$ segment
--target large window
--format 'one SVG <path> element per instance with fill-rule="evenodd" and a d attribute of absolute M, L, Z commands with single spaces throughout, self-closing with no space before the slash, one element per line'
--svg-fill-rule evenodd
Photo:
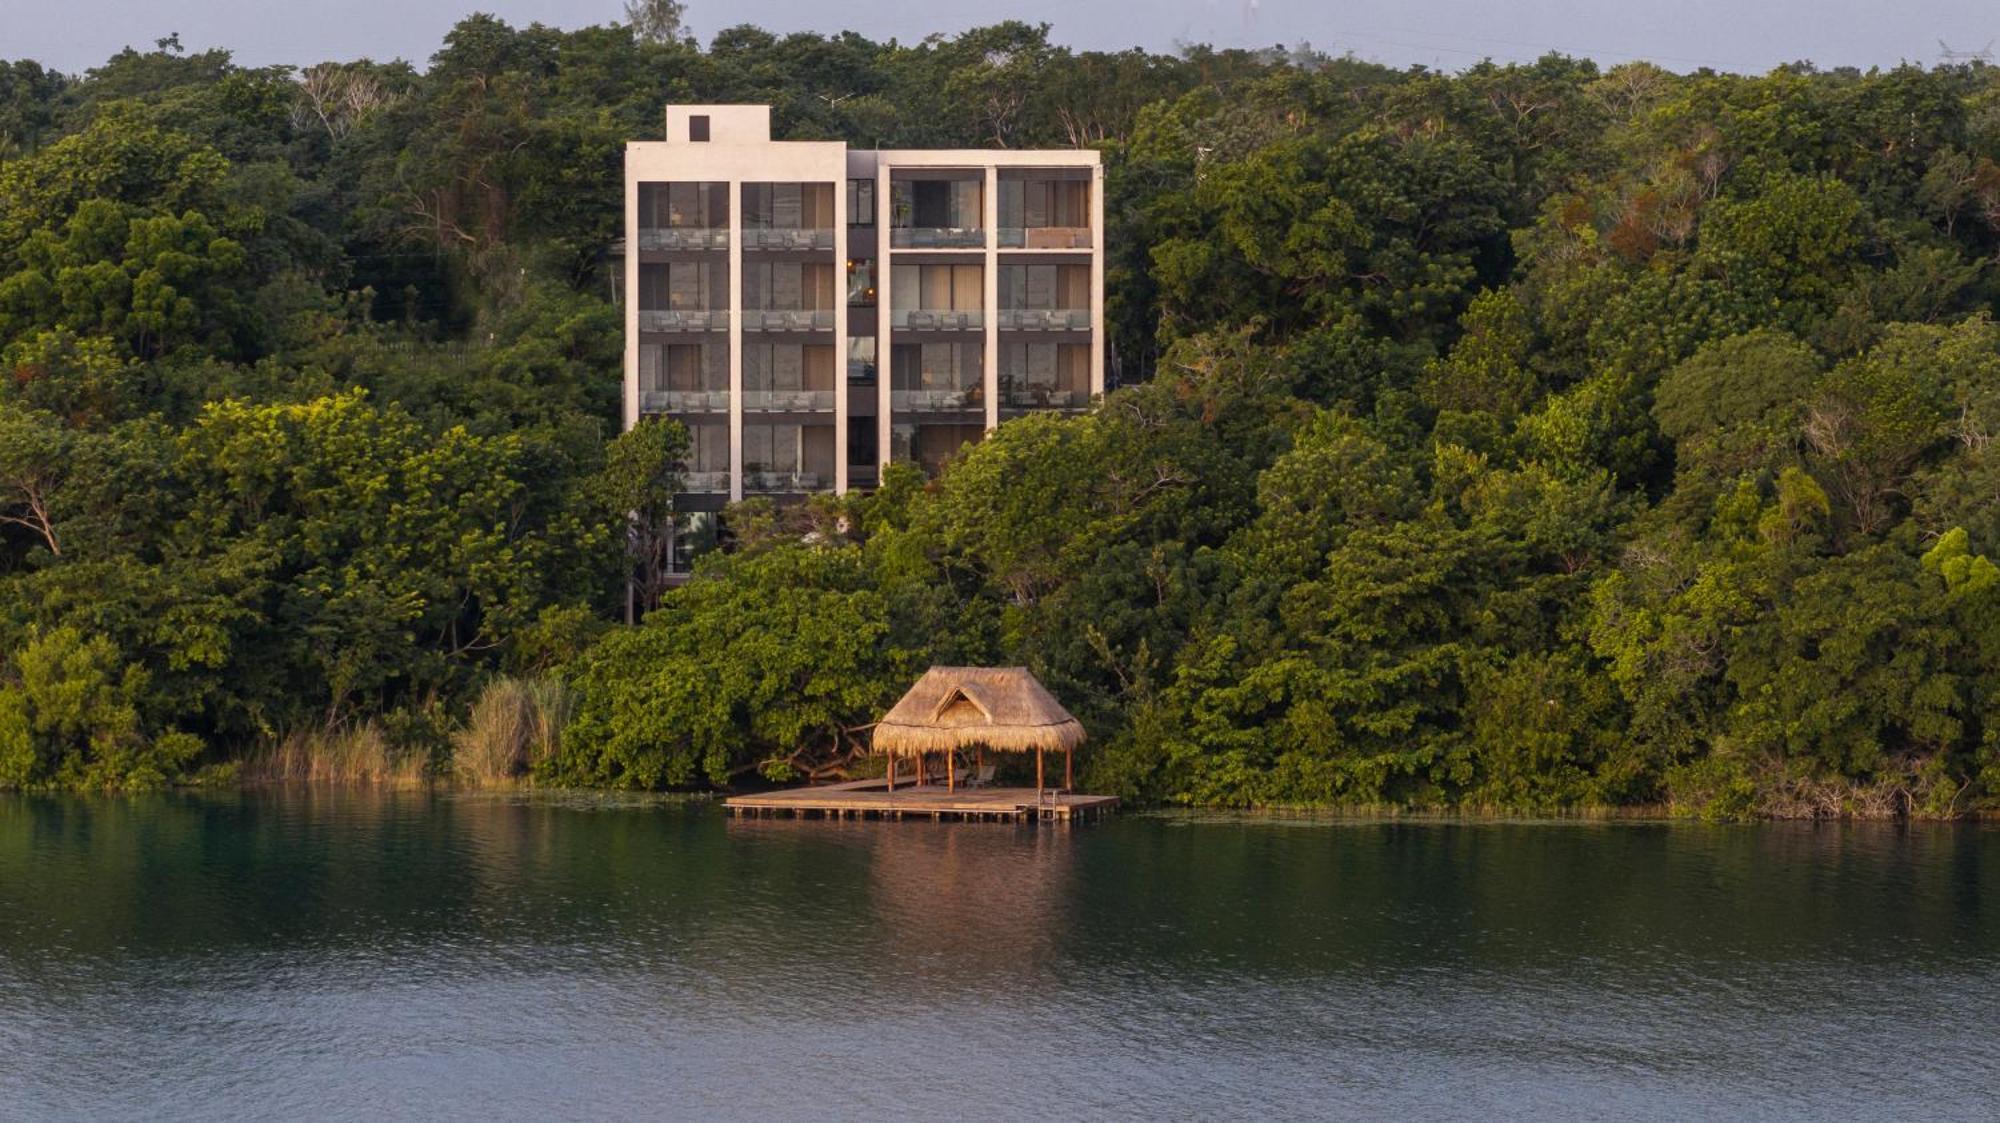
<path fill-rule="evenodd" d="M 743 385 L 746 392 L 765 391 L 832 390 L 834 386 L 833 348 L 828 345 L 773 344 L 749 343 L 743 349 Z"/>
<path fill-rule="evenodd" d="M 999 377 L 1001 406 L 1006 410 L 1078 408 L 1086 404 L 1089 398 L 1090 358 L 1088 347 L 1078 344 L 1043 342 L 1010 342 L 1001 344 Z"/>
<path fill-rule="evenodd" d="M 877 339 L 873 336 L 850 336 L 848 341 L 847 372 L 850 380 L 873 380 L 877 373 Z"/>
<path fill-rule="evenodd" d="M 769 424 L 745 423 L 743 429 L 744 464 L 746 472 L 797 472 L 801 457 L 801 426 L 797 424 Z"/>
<path fill-rule="evenodd" d="M 851 179 L 847 181 L 846 204 L 846 221 L 850 226 L 871 227 L 875 224 L 875 181 L 871 179 Z"/>
<path fill-rule="evenodd" d="M 1087 228 L 1089 224 L 1089 183 L 1083 180 L 1043 179 L 1002 179 L 999 185 L 998 210 L 999 225 L 1004 228 Z"/>
<path fill-rule="evenodd" d="M 899 310 L 981 310 L 984 305 L 983 266 L 969 264 L 955 265 L 893 265 L 892 288 L 893 308 Z"/>
<path fill-rule="evenodd" d="M 689 439 L 686 467 L 689 472 L 714 473 L 727 473 L 730 467 L 729 431 L 727 421 L 711 422 L 697 422 L 686 425 Z"/>
<path fill-rule="evenodd" d="M 898 181 L 892 184 L 893 225 L 899 227 L 977 229 L 983 225 L 983 181 L 976 179 L 936 180 Z"/>
<path fill-rule="evenodd" d="M 926 475 L 935 476 L 946 461 L 966 445 L 978 442 L 984 435 L 984 425 L 972 423 L 940 423 L 932 421 L 899 423 L 892 426 L 892 459 L 899 461 L 914 461 L 921 466 Z"/>
<path fill-rule="evenodd" d="M 916 248 L 957 248 L 976 247 L 984 244 L 983 179 L 893 181 L 891 187 L 891 244 L 897 246 Z"/>
<path fill-rule="evenodd" d="M 754 261 L 744 264 L 743 305 L 746 309 L 777 310 L 831 310 L 834 306 L 833 267 L 830 262 Z"/>
<path fill-rule="evenodd" d="M 878 442 L 877 419 L 873 417 L 851 417 L 848 421 L 848 462 L 850 466 L 872 465 L 878 460 Z"/>
<path fill-rule="evenodd" d="M 641 265 L 640 274 L 640 309 L 648 310 L 699 311 L 726 307 L 724 280 L 726 276 L 726 262 L 691 262 Z"/>
<path fill-rule="evenodd" d="M 850 307 L 874 307 L 878 301 L 874 277 L 875 261 L 866 259 L 850 259 L 847 263 L 847 299 Z"/>
<path fill-rule="evenodd" d="M 1027 265 L 1001 265 L 999 272 L 999 306 L 1004 309 L 1059 309 L 1088 310 L 1090 301 L 1090 275 L 1088 266 L 1080 265 L 1031 264 Z"/>
<path fill-rule="evenodd" d="M 969 391 L 983 387 L 983 343 L 924 343 L 895 345 L 892 352 L 894 390 L 907 391 L 929 390 L 946 391 Z"/>
<path fill-rule="evenodd" d="M 718 344 L 674 344 L 670 345 L 644 344 L 640 350 L 641 389 L 650 392 L 726 391 L 728 387 L 728 369 L 726 348 Z"/>
<path fill-rule="evenodd" d="M 642 228 L 663 229 L 722 229 L 729 225 L 727 184 L 716 182 L 641 183 L 639 190 L 639 223 Z"/>
<path fill-rule="evenodd" d="M 834 461 L 834 428 L 830 424 L 767 423 L 745 423 L 743 427 L 743 460 L 746 491 L 809 491 L 831 486 Z"/>
<path fill-rule="evenodd" d="M 833 185 L 829 183 L 745 183 L 743 187 L 743 224 L 746 229 L 762 230 L 831 229 L 834 221 Z"/>

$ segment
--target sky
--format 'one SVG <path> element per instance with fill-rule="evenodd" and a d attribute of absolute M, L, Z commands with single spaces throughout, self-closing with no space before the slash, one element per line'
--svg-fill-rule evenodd
<path fill-rule="evenodd" d="M 1809 60 L 1822 66 L 1891 66 L 1901 61 L 1936 62 L 1943 42 L 1962 51 L 2000 50 L 2000 7 L 1987 0 L 1210 0 L 875 0 L 851 5 L 812 0 L 688 0 L 688 23 L 704 41 L 722 27 L 749 22 L 777 32 L 854 30 L 874 39 L 914 42 L 933 32 L 950 33 L 1006 18 L 1050 23 L 1054 40 L 1077 48 L 1170 50 L 1187 41 L 1237 47 L 1309 44 L 1316 49 L 1396 65 L 1416 63 L 1453 71 L 1482 59 L 1528 60 L 1552 49 L 1610 64 L 1644 58 L 1679 71 L 1702 66 L 1756 73 L 1786 62 Z M 620 19 L 623 0 L 0 0 L 0 58 L 32 58 L 61 71 L 79 73 L 128 45 L 144 48 L 176 31 L 189 50 L 225 47 L 244 65 L 305 64 L 330 59 L 403 58 L 422 65 L 454 22 L 471 11 L 486 10 L 520 26 L 533 21 L 573 28 Z"/>

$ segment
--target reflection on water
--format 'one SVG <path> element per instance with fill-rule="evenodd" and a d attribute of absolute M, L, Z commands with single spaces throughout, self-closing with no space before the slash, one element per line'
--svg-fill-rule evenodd
<path fill-rule="evenodd" d="M 727 821 L 710 806 L 324 792 L 0 802 L 0 1115 L 42 1117 L 703 1115 L 733 1117 L 957 1114 L 1747 1116 L 1996 1116 L 2000 1013 L 2000 831 L 1988 828 L 1322 823 L 1131 816 L 1075 831 L 995 824 Z"/>

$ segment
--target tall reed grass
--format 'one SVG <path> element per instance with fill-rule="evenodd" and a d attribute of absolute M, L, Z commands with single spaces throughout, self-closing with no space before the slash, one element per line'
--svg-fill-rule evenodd
<path fill-rule="evenodd" d="M 550 677 L 528 678 L 499 677 L 489 682 L 475 702 L 466 723 L 453 735 L 452 772 L 458 781 L 477 787 L 515 783 L 555 753 L 562 730 L 573 711 L 574 699 L 560 680 Z"/>
<path fill-rule="evenodd" d="M 426 761 L 420 752 L 396 750 L 375 721 L 367 720 L 334 728 L 294 731 L 253 751 L 245 760 L 239 776 L 247 783 L 321 783 L 412 787 L 424 785 L 430 779 Z"/>

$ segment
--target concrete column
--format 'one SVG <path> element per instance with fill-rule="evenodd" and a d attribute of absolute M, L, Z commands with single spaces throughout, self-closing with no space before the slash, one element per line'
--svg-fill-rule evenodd
<path fill-rule="evenodd" d="M 893 275 L 891 173 L 889 162 L 878 158 L 876 180 L 878 286 L 877 326 L 878 460 L 878 482 L 892 460 L 892 368 L 893 340 L 891 331 L 893 298 L 891 281 Z"/>
<path fill-rule="evenodd" d="M 627 147 L 624 172 L 625 188 L 624 212 L 625 244 L 624 259 L 621 266 L 624 278 L 624 289 L 622 313 L 625 332 L 624 348 L 623 415 L 625 430 L 633 429 L 639 417 L 639 282 L 640 270 L 639 183 L 636 163 Z"/>
<path fill-rule="evenodd" d="M 833 185 L 835 298 L 834 317 L 835 430 L 834 437 L 834 486 L 837 494 L 845 494 L 849 488 L 848 454 L 849 450 L 848 420 L 849 412 L 847 363 L 849 306 L 847 296 L 849 250 L 846 204 L 847 181 L 845 175 L 845 152 L 841 155 L 842 175 Z"/>
<path fill-rule="evenodd" d="M 624 180 L 625 191 L 624 208 L 625 252 L 621 265 L 624 281 L 622 316 L 625 334 L 623 353 L 623 423 L 626 430 L 634 428 L 639 418 L 639 357 L 640 353 L 639 318 L 640 232 L 638 206 L 639 184 L 637 164 L 628 145 L 625 155 Z M 636 622 L 636 586 L 628 578 L 626 593 L 626 623 Z"/>
<path fill-rule="evenodd" d="M 998 244 L 997 167 L 989 164 L 984 170 L 983 207 L 983 223 L 985 228 L 984 275 L 983 373 L 984 377 L 985 427 L 989 433 L 999 424 L 999 337 Z"/>
<path fill-rule="evenodd" d="M 729 497 L 732 502 L 743 499 L 743 313 L 742 300 L 743 278 L 742 208 L 741 179 L 732 178 L 727 181 L 729 197 L 729 229 L 727 305 L 730 314 L 727 336 L 728 343 L 730 400 L 729 415 L 730 478 Z"/>
<path fill-rule="evenodd" d="M 1093 396 L 1101 396 L 1105 391 L 1107 336 L 1105 325 L 1104 281 L 1105 277 L 1104 172 L 1102 164 L 1093 167 L 1090 183 L 1091 261 L 1090 311 L 1091 315 L 1091 356 L 1090 389 Z"/>

